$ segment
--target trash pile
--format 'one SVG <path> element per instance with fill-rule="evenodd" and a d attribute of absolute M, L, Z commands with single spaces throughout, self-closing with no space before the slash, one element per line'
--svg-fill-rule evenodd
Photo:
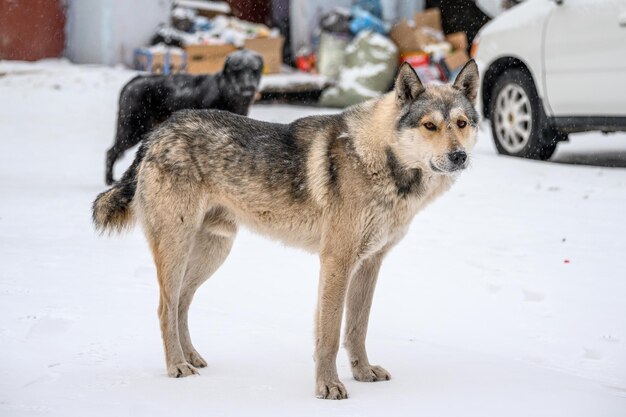
<path fill-rule="evenodd" d="M 398 63 L 398 48 L 386 35 L 390 29 L 390 25 L 382 20 L 382 10 L 378 6 L 371 7 L 373 2 L 357 2 L 351 9 L 337 8 L 320 17 L 319 31 L 314 37 L 313 45 L 317 52 L 305 62 L 315 62 L 315 68 L 319 74 L 336 81 L 335 85 L 325 90 L 320 97 L 320 104 L 326 106 L 343 107 L 358 103 L 377 96 L 389 90 L 395 75 Z M 296 63 L 301 71 L 310 69 L 301 65 L 302 57 L 307 55 L 310 51 L 298 51 Z"/>
<path fill-rule="evenodd" d="M 160 43 L 147 47 L 136 48 L 134 52 L 134 67 L 138 70 L 158 74 L 168 74 L 184 72 L 186 71 L 187 56 L 184 49 L 174 46 L 168 46 L 163 43 Z"/>
<path fill-rule="evenodd" d="M 219 15 L 211 19 L 198 14 L 194 10 L 177 7 L 172 11 L 172 27 L 159 27 L 155 36 L 155 40 L 170 39 L 179 46 L 198 45 L 224 45 L 231 44 L 239 48 L 244 47 L 245 41 L 251 39 L 281 37 L 277 29 L 271 29 L 264 25 L 244 21 L 231 16 Z"/>
<path fill-rule="evenodd" d="M 350 8 L 337 7 L 320 16 L 309 16 L 315 22 L 313 36 L 307 35 L 310 43 L 296 51 L 294 63 L 297 71 L 282 66 L 284 40 L 279 31 L 262 24 L 247 22 L 228 15 L 230 10 L 207 14 L 205 10 L 178 6 L 172 10 L 170 25 L 159 27 L 151 43 L 158 46 L 138 49 L 135 54 L 136 67 L 142 70 L 167 74 L 185 71 L 194 74 L 213 73 L 221 70 L 226 56 L 240 47 L 258 52 L 264 59 L 264 74 L 271 74 L 263 85 L 267 92 L 291 94 L 316 91 L 321 105 L 343 107 L 358 103 L 377 96 L 390 90 L 399 65 L 407 61 L 416 71 L 423 82 L 445 82 L 453 79 L 469 58 L 467 37 L 464 31 L 445 35 L 442 29 L 441 12 L 436 8 L 415 13 L 410 20 L 387 16 L 387 22 L 383 17 L 383 0 L 354 0 Z M 196 4 L 212 7 L 210 2 L 186 2 Z"/>
<path fill-rule="evenodd" d="M 468 59 L 466 34 L 462 32 L 444 35 L 442 28 L 440 10 L 435 8 L 416 13 L 410 21 L 405 19 L 393 25 L 383 20 L 380 0 L 357 1 L 350 9 L 336 8 L 320 17 L 318 33 L 313 37 L 312 48 L 302 48 L 296 55 L 296 65 L 302 71 L 314 71 L 336 81 L 334 86 L 324 91 L 320 99 L 321 105 L 343 107 L 361 102 L 390 90 L 399 64 L 407 62 L 413 66 L 423 82 L 443 82 L 453 79 Z"/>
<path fill-rule="evenodd" d="M 394 25 L 389 34 L 391 38 L 400 49 L 400 62 L 409 62 L 417 72 L 423 82 L 444 81 L 452 80 L 469 59 L 467 52 L 468 44 L 467 37 L 464 32 L 460 32 L 444 35 L 441 22 L 441 14 L 439 9 L 433 8 L 415 14 L 412 21 L 404 20 Z"/>
<path fill-rule="evenodd" d="M 196 9 L 177 7 L 171 13 L 171 25 L 159 27 L 150 42 L 154 45 L 161 45 L 160 49 L 148 48 L 138 48 L 135 52 L 135 61 L 137 69 L 153 72 L 167 73 L 185 71 L 193 74 L 208 73 L 213 73 L 221 70 L 225 59 L 228 54 L 239 48 L 246 48 L 254 51 L 262 55 L 264 60 L 264 73 L 279 73 L 282 62 L 282 51 L 284 40 L 277 29 L 271 29 L 265 25 L 248 22 L 229 16 L 219 14 L 211 18 L 200 14 Z M 165 61 L 166 57 L 180 54 L 180 49 L 184 50 L 183 56 L 186 60 L 185 65 L 172 67 L 168 71 L 166 66 L 161 67 L 151 67 L 147 65 L 147 61 L 158 62 Z"/>

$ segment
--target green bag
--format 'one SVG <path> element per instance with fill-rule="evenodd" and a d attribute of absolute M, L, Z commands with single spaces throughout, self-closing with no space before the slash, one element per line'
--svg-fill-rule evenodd
<path fill-rule="evenodd" d="M 324 106 L 343 107 L 359 103 L 378 96 L 388 91 L 392 84 L 397 69 L 398 55 L 398 50 L 395 44 L 388 38 L 380 34 L 368 31 L 362 31 L 353 39 L 347 47 L 343 66 L 340 71 L 337 84 L 323 92 L 320 99 L 320 104 Z"/>

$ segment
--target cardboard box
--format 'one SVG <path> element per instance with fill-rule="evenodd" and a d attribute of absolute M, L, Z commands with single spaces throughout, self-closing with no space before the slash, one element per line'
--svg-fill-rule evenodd
<path fill-rule="evenodd" d="M 425 46 L 436 41 L 426 34 L 412 26 L 405 19 L 392 27 L 389 36 L 399 48 L 400 53 L 409 53 L 422 51 Z"/>
<path fill-rule="evenodd" d="M 228 44 L 224 45 L 191 45 L 184 47 L 187 54 L 187 71 L 192 74 L 214 73 L 222 70 L 227 55 L 233 52 L 237 49 L 234 45 Z M 279 73 L 282 62 L 282 56 L 284 37 L 267 38 L 261 38 L 249 39 L 245 41 L 244 48 L 249 49 L 258 53 L 263 57 L 264 63 L 264 73 Z"/>
<path fill-rule="evenodd" d="M 439 8 L 431 8 L 424 11 L 415 13 L 414 18 L 415 26 L 416 28 L 427 27 L 442 31 L 441 13 Z"/>
<path fill-rule="evenodd" d="M 441 31 L 442 29 L 440 9 L 434 8 L 415 14 L 414 19 L 415 25 L 411 25 L 405 20 L 401 21 L 393 27 L 390 33 L 390 37 L 398 46 L 402 56 L 418 56 L 429 45 L 440 42 L 423 28 L 430 28 L 436 31 Z M 444 40 L 452 46 L 452 52 L 443 57 L 443 61 L 445 73 L 450 74 L 465 64 L 469 59 L 467 52 L 468 42 L 466 34 L 463 31 L 445 35 Z"/>
<path fill-rule="evenodd" d="M 135 69 L 148 72 L 154 74 L 162 74 L 166 75 L 176 73 L 185 72 L 187 59 L 186 57 L 186 53 L 182 51 L 177 52 L 173 52 L 167 49 L 163 51 L 155 51 L 148 48 L 137 48 L 134 52 L 134 63 Z"/>
<path fill-rule="evenodd" d="M 432 9 L 428 9 L 423 12 L 415 13 L 414 18 L 415 25 L 410 25 L 405 19 L 393 26 L 390 32 L 390 37 L 398 46 L 401 53 L 422 51 L 426 45 L 439 41 L 421 29 L 426 27 L 441 31 L 442 30 L 440 10 L 437 7 Z"/>
<path fill-rule="evenodd" d="M 184 48 L 187 54 L 187 69 L 189 73 L 194 74 L 216 73 L 222 70 L 225 59 L 227 55 L 238 49 L 233 44 L 226 44 L 224 45 L 189 45 Z"/>
<path fill-rule="evenodd" d="M 448 71 L 451 73 L 455 72 L 455 70 L 460 69 L 470 58 L 465 49 L 459 49 L 446 56 L 443 60 Z"/>
<path fill-rule="evenodd" d="M 246 40 L 244 44 L 244 47 L 258 53 L 263 57 L 264 63 L 264 74 L 275 73 L 280 73 L 283 57 L 283 52 L 284 38 L 280 36 L 278 37 L 258 38 Z"/>
<path fill-rule="evenodd" d="M 454 50 L 462 50 L 467 51 L 468 46 L 468 42 L 467 35 L 463 32 L 455 32 L 445 36 L 446 41 L 450 43 Z"/>
<path fill-rule="evenodd" d="M 393 26 L 390 32 L 390 36 L 399 48 L 401 53 L 407 53 L 423 51 L 425 46 L 440 41 L 422 29 L 429 28 L 442 32 L 441 16 L 439 8 L 432 8 L 414 15 L 415 26 L 410 25 L 405 19 Z M 454 50 L 460 49 L 467 50 L 468 43 L 466 34 L 462 32 L 457 32 L 445 36 L 445 40 L 451 44 Z"/>

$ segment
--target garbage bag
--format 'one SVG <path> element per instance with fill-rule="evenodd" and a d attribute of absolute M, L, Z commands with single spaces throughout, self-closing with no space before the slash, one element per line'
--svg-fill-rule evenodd
<path fill-rule="evenodd" d="M 393 82 L 397 68 L 398 56 L 398 50 L 395 44 L 388 38 L 375 32 L 365 31 L 359 33 L 347 47 L 345 51 L 344 64 L 340 71 L 338 80 L 336 85 L 324 91 L 320 99 L 320 104 L 326 106 L 343 107 L 359 103 L 378 96 L 388 91 Z"/>
<path fill-rule="evenodd" d="M 322 32 L 320 38 L 320 45 L 317 60 L 317 69 L 320 74 L 332 79 L 337 79 L 345 60 L 345 50 L 349 43 L 349 38 L 345 36 L 337 34 L 325 32 Z"/>

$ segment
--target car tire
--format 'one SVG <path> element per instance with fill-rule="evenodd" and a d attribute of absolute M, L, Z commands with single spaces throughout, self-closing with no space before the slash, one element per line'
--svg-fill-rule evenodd
<path fill-rule="evenodd" d="M 498 78 L 493 87 L 489 109 L 490 118 L 493 137 L 497 150 L 501 154 L 532 159 L 545 160 L 549 159 L 555 151 L 558 141 L 559 135 L 549 124 L 538 95 L 532 78 L 526 70 L 514 68 L 506 71 Z"/>

